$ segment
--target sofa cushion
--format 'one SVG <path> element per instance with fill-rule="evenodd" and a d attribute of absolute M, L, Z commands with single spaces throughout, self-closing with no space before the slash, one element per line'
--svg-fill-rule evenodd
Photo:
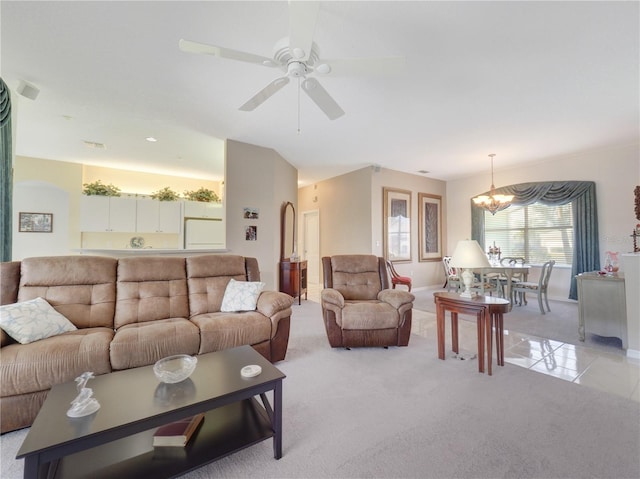
<path fill-rule="evenodd" d="M 336 318 L 338 324 L 342 329 L 357 330 L 370 330 L 394 328 L 398 328 L 399 322 L 399 317 L 398 310 L 389 304 L 376 301 L 370 302 L 347 302 L 344 307 L 341 315 Z"/>
<path fill-rule="evenodd" d="M 73 380 L 84 372 L 91 371 L 97 375 L 110 372 L 109 345 L 113 337 L 113 330 L 109 328 L 86 328 L 23 345 L 15 343 L 2 348 L 2 361 L 0 361 L 0 395 L 4 397 L 46 390 L 57 384 Z"/>
<path fill-rule="evenodd" d="M 187 354 L 192 355 L 197 353 L 200 345 L 200 334 L 196 325 L 187 319 L 181 318 L 171 318 L 163 320 L 130 324 L 120 327 L 116 332 L 110 346 L 110 357 L 112 368 L 118 370 L 154 364 L 158 360 L 168 356 L 179 354 Z"/>
<path fill-rule="evenodd" d="M 63 256 L 26 258 L 21 261 L 21 274 L 18 301 L 26 301 L 39 297 L 43 298 L 78 328 L 108 327 L 113 328 L 116 290 L 115 286 L 117 259 L 105 257 L 79 255 L 75 256 Z"/>
<path fill-rule="evenodd" d="M 220 312 L 222 302 L 227 285 L 231 279 L 238 281 L 246 281 L 245 257 L 236 255 L 199 255 L 186 258 L 190 317 L 206 313 Z"/>
<path fill-rule="evenodd" d="M 77 330 L 76 326 L 65 317 L 59 313 L 45 300 L 41 298 L 35 298 L 35 299 L 8 305 L 0 306 L 0 326 L 4 331 L 21 344 L 27 344 L 36 341 L 54 336 L 67 332 Z"/>
<path fill-rule="evenodd" d="M 185 263 L 185 259 L 181 257 L 139 257 L 123 258 L 119 260 L 117 274 L 117 298 L 114 325 L 116 329 L 128 324 L 138 323 L 173 318 L 188 318 L 189 314 Z"/>
<path fill-rule="evenodd" d="M 332 279 L 333 288 L 340 292 L 344 297 L 345 300 L 376 300 L 378 292 L 382 289 L 380 277 L 378 257 L 372 255 L 339 255 L 331 257 Z"/>
<path fill-rule="evenodd" d="M 228 313 L 217 312 L 199 315 L 190 319 L 199 327 L 201 336 L 199 354 L 222 350 L 242 345 L 251 345 L 270 340 L 272 336 L 272 323 L 270 319 L 258 312 Z"/>
<path fill-rule="evenodd" d="M 258 298 L 265 286 L 265 282 L 258 282 L 238 281 L 231 279 L 227 285 L 223 298 L 221 306 L 221 312 L 229 312 L 252 311 L 256 310 Z"/>

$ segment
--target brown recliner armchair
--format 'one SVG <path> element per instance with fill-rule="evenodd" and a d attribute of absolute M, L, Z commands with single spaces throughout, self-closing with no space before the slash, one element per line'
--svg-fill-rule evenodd
<path fill-rule="evenodd" d="M 339 255 L 322 258 L 324 281 L 324 288 L 321 294 L 321 301 L 324 322 L 331 347 L 396 346 L 407 346 L 409 342 L 414 295 L 405 291 L 389 289 L 389 283 L 384 259 L 371 255 Z"/>

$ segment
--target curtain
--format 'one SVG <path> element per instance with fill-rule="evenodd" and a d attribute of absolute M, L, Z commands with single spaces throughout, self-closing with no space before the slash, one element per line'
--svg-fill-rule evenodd
<path fill-rule="evenodd" d="M 581 272 L 600 270 L 600 259 L 598 235 L 598 224 L 595 182 L 581 181 L 565 181 L 561 182 L 547 182 L 525 183 L 496 188 L 496 194 L 515 195 L 512 204 L 527 205 L 537 202 L 549 205 L 561 205 L 571 202 L 573 211 L 574 243 L 573 259 L 569 299 L 577 300 L 577 283 L 575 276 Z M 472 236 L 484 249 L 485 245 L 484 230 L 484 209 L 477 206 L 471 200 Z"/>
<path fill-rule="evenodd" d="M 12 153 L 11 112 L 11 102 L 9 89 L 4 81 L 0 77 L 0 262 L 10 261 L 12 256 L 12 190 L 13 176 Z"/>

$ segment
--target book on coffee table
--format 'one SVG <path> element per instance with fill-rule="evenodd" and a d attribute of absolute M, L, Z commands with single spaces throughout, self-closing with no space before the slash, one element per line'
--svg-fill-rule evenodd
<path fill-rule="evenodd" d="M 153 439 L 153 446 L 163 446 L 184 447 L 188 442 L 201 423 L 204 419 L 204 412 L 160 427 L 154 434 Z"/>

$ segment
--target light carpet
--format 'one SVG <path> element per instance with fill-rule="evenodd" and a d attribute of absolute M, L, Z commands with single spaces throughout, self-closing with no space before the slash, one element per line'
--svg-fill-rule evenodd
<path fill-rule="evenodd" d="M 226 477 L 235 478 L 635 478 L 640 477 L 640 405 L 636 402 L 509 365 L 494 368 L 494 376 L 477 373 L 477 361 L 438 360 L 435 340 L 412 334 L 408 347 L 341 349 L 329 348 L 322 322 L 320 305 L 306 300 L 301 307 L 295 304 L 287 359 L 275 365 L 288 376 L 284 381 L 283 458 L 274 460 L 271 441 L 266 441 L 184 475 L 189 479 Z M 0 472 L 3 479 L 22 478 L 22 462 L 13 459 L 26 433 L 24 429 L 3 435 L 0 440 L 2 462 Z"/>

